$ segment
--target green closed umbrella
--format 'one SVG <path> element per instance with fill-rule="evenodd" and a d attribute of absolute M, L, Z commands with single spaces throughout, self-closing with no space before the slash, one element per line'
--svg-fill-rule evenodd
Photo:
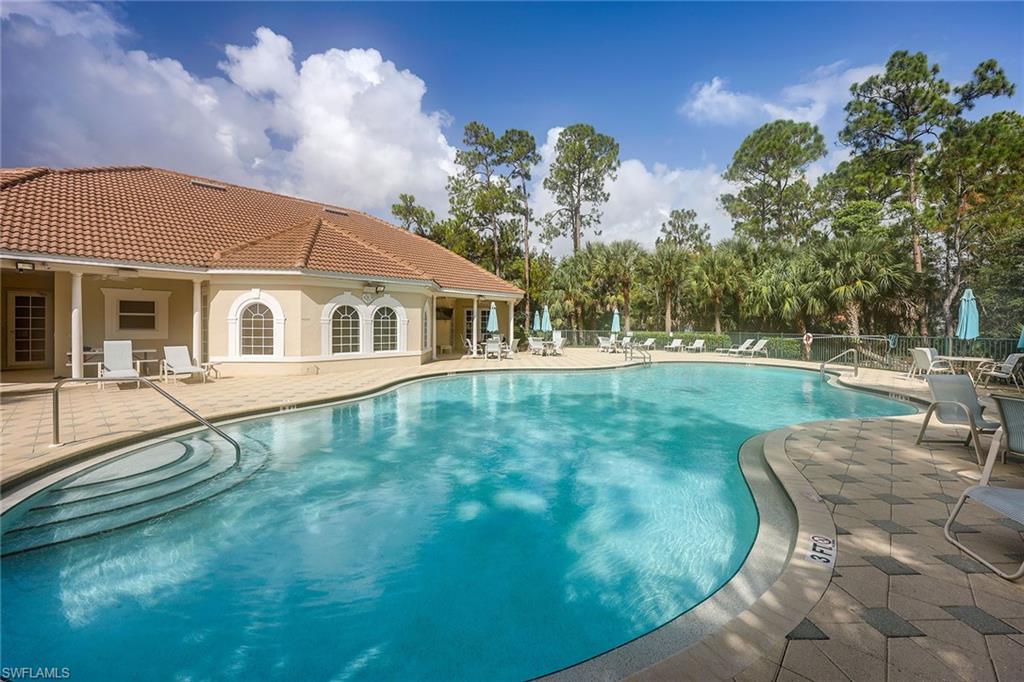
<path fill-rule="evenodd" d="M 976 299 L 971 288 L 967 288 L 964 292 L 960 304 L 957 330 L 956 334 L 957 338 L 965 340 L 971 340 L 979 337 L 979 314 Z"/>
<path fill-rule="evenodd" d="M 488 333 L 494 333 L 498 331 L 498 317 L 496 303 L 492 302 L 490 306 L 487 325 L 486 329 Z"/>

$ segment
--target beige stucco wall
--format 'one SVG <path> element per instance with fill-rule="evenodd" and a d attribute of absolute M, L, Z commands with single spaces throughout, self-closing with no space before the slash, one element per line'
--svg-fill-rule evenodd
<path fill-rule="evenodd" d="M 161 279 L 141 277 L 121 280 L 107 279 L 92 275 L 84 275 L 82 285 L 83 327 L 83 341 L 86 346 L 101 348 L 104 340 L 114 340 L 118 338 L 130 338 L 131 334 L 116 334 L 108 336 L 106 331 L 105 298 L 103 289 L 114 289 L 170 292 L 168 299 L 168 317 L 166 334 L 153 338 L 132 339 L 134 348 L 157 350 L 156 357 L 163 357 L 163 346 L 180 345 L 189 346 L 192 353 L 192 307 L 193 285 L 190 280 Z M 157 365 L 153 364 L 150 368 L 155 374 Z M 70 300 L 70 281 L 68 295 Z"/>
<path fill-rule="evenodd" d="M 473 310 L 473 299 L 454 299 L 454 317 L 453 321 L 455 349 L 457 353 L 462 350 L 462 338 L 472 338 L 472 330 L 467 330 L 465 310 Z M 499 329 L 498 333 L 504 337 L 508 336 L 509 326 L 509 310 L 507 301 L 495 301 L 497 309 L 499 324 Z M 481 314 L 490 308 L 491 299 L 479 299 L 478 308 Z M 486 332 L 481 330 L 478 338 L 482 341 Z"/>

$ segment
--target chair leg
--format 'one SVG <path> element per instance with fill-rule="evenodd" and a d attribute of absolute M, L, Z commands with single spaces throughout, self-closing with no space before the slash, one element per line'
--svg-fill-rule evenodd
<path fill-rule="evenodd" d="M 1024 576 L 1024 561 L 1016 571 L 1012 573 L 1007 573 L 994 565 L 975 551 L 967 547 L 954 536 L 951 530 L 956 518 L 966 502 L 967 497 L 966 493 L 961 496 L 950 515 L 943 529 L 946 540 L 985 566 L 1004 579 L 1013 581 Z"/>
<path fill-rule="evenodd" d="M 924 438 L 925 433 L 928 425 L 933 414 L 936 408 L 936 405 L 931 405 L 928 409 L 917 439 L 915 444 L 921 444 Z"/>

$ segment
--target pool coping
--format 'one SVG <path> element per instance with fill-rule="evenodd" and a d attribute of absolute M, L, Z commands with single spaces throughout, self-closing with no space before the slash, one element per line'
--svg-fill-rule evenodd
<path fill-rule="evenodd" d="M 794 424 L 753 436 L 742 444 L 737 458 L 758 510 L 759 524 L 753 547 L 735 574 L 705 600 L 658 628 L 592 658 L 542 676 L 543 680 L 610 679 L 660 680 L 730 679 L 754 662 L 795 627 L 819 601 L 831 581 L 835 558 L 836 534 L 833 517 L 814 488 L 789 459 L 784 448 L 789 435 L 818 421 Z M 0 514 L 57 481 L 149 445 L 206 428 L 200 425 L 177 424 L 84 449 L 20 475 L 3 485 Z M 764 561 L 772 523 L 779 520 L 778 512 L 764 513 L 765 498 L 771 486 L 789 500 L 796 523 L 785 560 L 774 581 L 738 614 L 726 606 L 734 597 L 740 581 L 762 578 L 766 570 Z M 409 384 L 468 374 L 488 374 L 497 370 L 466 368 L 402 378 L 360 391 L 283 406 L 245 410 L 210 420 L 219 425 L 369 399 Z M 928 404 L 916 396 L 847 383 L 838 372 L 826 370 L 827 380 L 834 387 L 866 392 L 916 405 Z M 616 366 L 573 368 L 502 368 L 503 373 L 519 372 L 550 373 L 612 371 L 642 368 L 642 363 L 632 362 Z M 679 636 L 676 651 L 649 659 L 651 638 L 663 641 Z M 757 362 L 740 365 L 819 371 L 809 367 Z M 822 564 L 823 550 L 832 547 L 830 561 Z M 740 364 L 700 360 L 693 364 Z M 729 617 L 722 621 L 721 614 L 731 611 Z M 702 631 L 701 636 L 693 638 L 694 631 Z M 817 561 L 809 558 L 817 550 Z"/>

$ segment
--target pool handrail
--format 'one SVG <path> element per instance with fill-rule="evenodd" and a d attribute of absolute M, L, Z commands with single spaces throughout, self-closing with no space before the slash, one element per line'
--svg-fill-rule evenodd
<path fill-rule="evenodd" d="M 821 378 L 823 381 L 825 377 L 825 369 L 827 365 L 850 353 L 853 353 L 854 359 L 854 370 L 853 375 L 854 377 L 858 376 L 859 368 L 859 356 L 857 348 L 850 348 L 825 361 L 820 364 L 819 370 Z"/>
<path fill-rule="evenodd" d="M 238 442 L 201 415 L 146 377 L 138 377 L 137 380 L 149 386 L 200 423 L 227 441 L 234 448 L 235 458 L 233 466 L 239 466 L 241 455 L 241 449 Z M 52 390 L 53 407 L 52 412 L 52 446 L 61 446 L 60 433 L 60 414 L 59 389 L 66 383 L 105 382 L 123 383 L 127 380 L 123 378 L 104 378 L 83 377 L 79 378 L 62 378 L 57 380 Z M 130 381 L 137 381 L 133 377 Z"/>

